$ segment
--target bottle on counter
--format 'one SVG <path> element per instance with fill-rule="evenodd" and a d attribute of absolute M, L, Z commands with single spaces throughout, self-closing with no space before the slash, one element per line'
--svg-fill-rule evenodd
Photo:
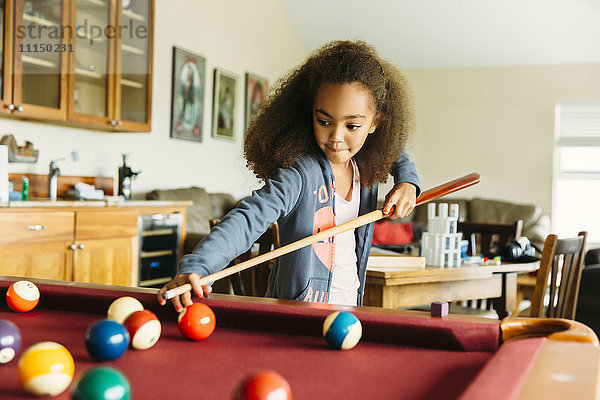
<path fill-rule="evenodd" d="M 123 165 L 119 168 L 118 195 L 122 195 L 125 200 L 131 200 L 132 195 L 131 186 L 132 181 L 141 171 L 133 172 L 131 168 L 127 164 L 127 154 L 122 154 L 123 161 Z"/>
<path fill-rule="evenodd" d="M 29 198 L 29 181 L 28 177 L 23 177 L 22 183 L 21 198 L 22 201 L 27 201 Z"/>

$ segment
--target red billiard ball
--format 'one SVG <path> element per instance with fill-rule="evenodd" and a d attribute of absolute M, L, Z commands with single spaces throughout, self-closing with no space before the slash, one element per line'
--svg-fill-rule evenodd
<path fill-rule="evenodd" d="M 249 375 L 240 382 L 236 388 L 234 394 L 234 400 L 267 400 L 271 399 L 284 400 L 292 400 L 292 395 L 290 386 L 286 379 L 276 372 L 267 370 L 268 371 L 260 371 Z"/>
<path fill-rule="evenodd" d="M 124 325 L 129 333 L 131 340 L 131 347 L 140 350 L 145 350 L 155 345 L 159 338 L 161 333 L 161 323 L 155 314 L 148 310 L 141 310 L 133 313 L 125 320 Z"/>
<path fill-rule="evenodd" d="M 28 281 L 22 280 L 14 283 L 10 286 L 6 294 L 7 305 L 13 310 L 19 312 L 27 312 L 35 308 L 39 301 L 40 297 L 40 292 L 36 285 Z"/>
<path fill-rule="evenodd" d="M 194 303 L 194 304 L 186 308 L 179 314 L 178 321 L 178 326 L 182 335 L 190 339 L 199 341 L 208 338 L 214 331 L 216 322 L 215 315 L 210 307 L 202 303 Z"/>

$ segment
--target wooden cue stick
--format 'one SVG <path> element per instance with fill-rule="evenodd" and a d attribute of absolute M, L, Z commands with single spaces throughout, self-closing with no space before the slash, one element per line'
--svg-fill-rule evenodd
<path fill-rule="evenodd" d="M 225 269 L 213 274 L 200 278 L 199 284 L 204 285 L 223 278 L 299 249 L 309 245 L 339 234 L 379 220 L 388 214 L 384 214 L 382 210 L 377 209 L 345 223 L 329 228 L 318 233 L 289 244 L 241 263 Z M 454 192 L 475 184 L 480 181 L 480 176 L 476 172 L 471 174 L 458 178 L 424 192 L 416 199 L 416 206 L 423 204 L 429 201 Z M 167 291 L 163 294 L 163 298 L 167 300 L 184 293 L 192 289 L 191 285 L 188 283 Z"/>

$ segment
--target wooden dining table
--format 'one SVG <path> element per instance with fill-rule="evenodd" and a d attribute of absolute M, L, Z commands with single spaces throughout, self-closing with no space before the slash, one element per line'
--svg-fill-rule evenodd
<path fill-rule="evenodd" d="M 500 319 L 510 315 L 515 309 L 517 294 L 517 275 L 529 273 L 535 271 L 539 268 L 539 261 L 529 263 L 506 263 L 482 265 L 470 265 L 452 268 L 435 266 L 426 266 L 422 269 L 388 266 L 368 267 L 366 281 L 365 292 L 363 304 L 367 306 L 374 306 L 388 308 L 401 308 L 428 305 L 435 301 L 456 301 L 480 299 L 492 299 L 492 304 Z"/>

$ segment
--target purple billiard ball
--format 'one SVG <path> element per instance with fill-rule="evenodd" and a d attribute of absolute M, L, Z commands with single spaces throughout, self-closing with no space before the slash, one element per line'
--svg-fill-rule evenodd
<path fill-rule="evenodd" d="M 20 329 L 12 322 L 8 320 L 0 320 L 0 364 L 5 364 L 9 362 L 13 359 L 20 349 L 22 344 L 22 341 Z"/>

